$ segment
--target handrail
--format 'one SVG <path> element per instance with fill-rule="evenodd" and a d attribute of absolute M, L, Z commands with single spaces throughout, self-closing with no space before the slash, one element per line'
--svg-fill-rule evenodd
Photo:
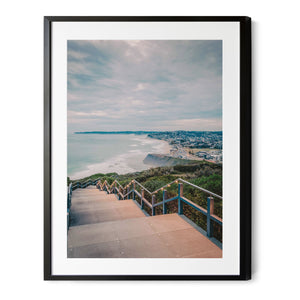
<path fill-rule="evenodd" d="M 171 182 L 167 184 L 152 192 L 152 194 L 154 194 L 158 192 L 159 190 L 163 190 L 165 187 L 169 187 L 170 185 L 174 183 L 178 183 L 179 178 L 175 180 L 174 180 Z"/>
<path fill-rule="evenodd" d="M 116 180 L 114 180 L 113 184 L 115 182 L 116 183 L 123 189 L 122 185 Z"/>
<path fill-rule="evenodd" d="M 178 178 L 168 183 L 152 192 L 150 191 L 146 188 L 140 183 L 134 179 L 135 180 L 131 180 L 124 188 L 117 180 L 114 180 L 112 184 L 109 185 L 109 184 L 106 179 L 102 184 L 101 181 L 101 177 L 98 178 L 94 180 L 90 179 L 82 183 L 79 181 L 69 184 L 72 185 L 72 190 L 74 185 L 75 187 L 79 182 L 81 186 L 86 184 L 89 183 L 96 184 L 96 182 L 101 182 L 99 183 L 103 185 L 106 184 L 107 188 L 110 190 L 112 189 L 114 184 L 117 183 L 119 187 L 123 190 L 131 185 L 133 182 L 137 184 L 145 191 L 152 195 L 156 194 L 159 191 L 175 183 L 181 182 L 191 186 L 204 192 L 212 196 L 222 200 L 222 196 L 221 196 L 203 188 L 189 182 L 180 178 Z M 127 196 L 128 192 L 126 195 L 123 196 Z"/>
<path fill-rule="evenodd" d="M 131 190 L 125 194 L 124 197 L 128 196 L 130 193 L 134 192 L 134 190 Z"/>
<path fill-rule="evenodd" d="M 155 194 L 159 191 L 165 188 L 170 186 L 172 184 L 177 183 L 180 181 L 183 183 L 187 184 L 204 192 L 214 197 L 218 198 L 222 200 L 222 196 L 221 196 L 203 188 L 184 180 L 180 178 L 178 178 L 168 183 L 152 192 L 151 192 L 140 183 L 134 179 L 135 180 L 132 180 L 124 187 L 116 180 L 110 185 L 110 187 L 116 182 L 122 189 L 126 189 L 125 188 L 128 187 L 134 182 L 151 195 Z M 108 182 L 105 179 L 106 183 Z"/>
<path fill-rule="evenodd" d="M 151 192 L 141 184 L 137 181 L 134 179 L 134 182 L 137 184 L 143 189 L 151 195 L 154 193 L 152 192 Z"/>
<path fill-rule="evenodd" d="M 74 182 L 73 185 L 77 185 L 78 183 L 82 185 L 83 184 L 85 184 L 91 181 L 93 181 L 93 182 L 101 180 L 101 177 L 96 178 L 95 180 L 89 179 L 84 182 L 78 181 Z"/>
<path fill-rule="evenodd" d="M 196 185 L 184 180 L 180 178 L 178 180 L 184 183 L 194 187 L 195 188 L 196 188 L 211 195 L 212 196 L 218 198 L 222 200 L 222 196 L 220 196 L 214 193 L 207 190 Z"/>
<path fill-rule="evenodd" d="M 141 209 L 143 209 L 145 204 L 152 210 L 152 214 L 154 217 L 156 207 L 163 204 L 163 214 L 166 214 L 166 203 L 171 201 L 178 200 L 178 214 L 183 214 L 182 202 L 192 207 L 207 217 L 207 234 L 210 238 L 212 235 L 212 230 L 211 221 L 218 223 L 222 226 L 222 219 L 214 214 L 214 197 L 222 200 L 223 197 L 201 187 L 180 178 L 178 178 L 151 192 L 140 183 L 134 179 L 132 180 L 124 187 L 115 179 L 110 185 L 105 178 L 102 184 L 101 177 L 94 180 L 89 179 L 83 183 L 79 181 L 69 185 L 68 192 L 68 214 L 71 204 L 72 190 L 76 189 L 80 183 L 81 188 L 91 184 L 97 186 L 100 190 L 104 190 L 108 193 L 115 193 L 118 197 L 119 200 L 124 200 L 126 196 L 128 199 L 131 192 L 133 195 L 133 200 L 135 200 L 135 194 L 141 199 Z M 189 185 L 209 195 L 207 199 L 207 210 L 192 201 L 183 196 L 183 184 Z M 165 188 L 169 187 L 174 183 L 178 184 L 178 191 L 177 196 L 165 200 Z M 154 204 L 155 199 L 155 195 L 159 191 L 163 191 L 163 201 Z M 144 196 L 145 190 L 152 198 L 152 203 L 149 202 Z M 135 183 L 142 188 L 141 194 L 135 188 Z M 68 216 L 68 227 L 69 225 L 69 214 Z M 119 188 L 116 187 L 117 184 Z"/>
<path fill-rule="evenodd" d="M 71 182 L 68 187 L 67 190 L 67 229 L 69 229 L 70 221 L 70 210 L 72 202 L 72 191 L 78 188 L 78 185 L 80 185 L 80 188 L 84 187 L 84 188 L 92 184 L 92 185 L 96 185 L 96 184 L 100 179 L 101 181 L 101 177 L 98 178 L 94 180 L 90 179 L 82 183 L 83 182 L 78 181 L 74 183 Z"/>

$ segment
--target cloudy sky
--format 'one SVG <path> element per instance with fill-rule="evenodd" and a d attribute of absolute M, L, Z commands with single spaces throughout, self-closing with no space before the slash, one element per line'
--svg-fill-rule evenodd
<path fill-rule="evenodd" d="M 222 41 L 68 41 L 68 131 L 86 131 L 90 130 L 107 131 L 130 130 L 222 130 Z"/>

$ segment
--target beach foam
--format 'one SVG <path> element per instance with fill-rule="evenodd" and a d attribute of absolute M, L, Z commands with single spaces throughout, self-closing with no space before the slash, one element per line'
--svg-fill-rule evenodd
<path fill-rule="evenodd" d="M 77 140 L 82 137 L 76 137 L 77 141 L 75 151 L 78 152 L 78 157 L 73 157 L 73 165 L 67 166 L 72 170 L 67 173 L 69 177 L 74 180 L 86 177 L 98 173 L 110 173 L 115 172 L 119 174 L 124 174 L 148 169 L 149 165 L 144 164 L 143 160 L 149 153 L 164 154 L 169 154 L 170 146 L 167 142 L 150 138 L 145 135 L 141 136 L 133 135 L 127 135 L 126 137 L 118 135 L 113 135 L 109 138 L 106 134 L 104 138 L 99 137 L 91 142 L 84 136 L 82 143 Z M 85 157 L 83 153 L 85 152 L 79 148 L 88 149 L 91 147 L 99 147 L 99 152 L 91 151 L 93 157 Z M 106 149 L 106 145 L 109 145 L 110 141 L 114 143 L 115 147 Z M 112 151 L 116 152 L 115 155 L 111 155 Z M 70 150 L 72 154 L 72 147 Z"/>

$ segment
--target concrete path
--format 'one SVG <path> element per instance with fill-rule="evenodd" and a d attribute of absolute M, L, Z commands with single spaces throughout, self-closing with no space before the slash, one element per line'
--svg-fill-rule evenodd
<path fill-rule="evenodd" d="M 90 187 L 85 189 L 80 189 L 73 191 L 71 211 L 71 225 L 68 232 L 68 258 L 184 258 L 222 258 L 222 250 L 184 220 L 177 214 L 162 215 L 146 217 L 137 205 L 131 200 L 117 200 L 115 195 L 107 195 L 106 192 L 102 192 L 94 187 Z"/>

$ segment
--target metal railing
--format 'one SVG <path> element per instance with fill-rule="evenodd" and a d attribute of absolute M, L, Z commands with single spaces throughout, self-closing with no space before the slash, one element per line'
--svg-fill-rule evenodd
<path fill-rule="evenodd" d="M 77 189 L 80 188 L 85 188 L 90 185 L 96 185 L 99 180 L 101 180 L 100 176 L 98 179 L 92 180 L 90 179 L 84 182 L 82 182 L 78 181 L 74 183 L 70 183 L 68 187 L 67 188 L 67 227 L 69 230 L 70 220 L 70 211 L 72 199 L 72 191 Z"/>
<path fill-rule="evenodd" d="M 152 192 L 147 189 L 140 183 L 134 179 L 130 181 L 124 188 L 116 179 L 111 185 L 105 179 L 102 184 L 101 179 L 97 181 L 96 185 L 99 190 L 105 191 L 110 194 L 114 193 L 119 200 L 131 199 L 136 200 L 136 195 L 140 200 L 140 206 L 143 211 L 146 205 L 150 210 L 150 215 L 155 216 L 157 207 L 162 206 L 162 213 L 167 214 L 167 203 L 177 200 L 178 212 L 179 216 L 183 214 L 183 204 L 186 204 L 202 214 L 202 215 L 206 217 L 206 232 L 208 237 L 212 237 L 213 233 L 212 221 L 222 226 L 222 218 L 221 218 L 215 214 L 215 198 L 222 200 L 222 196 L 216 194 L 210 191 L 189 182 L 180 178 L 179 178 L 171 182 Z M 197 204 L 183 195 L 183 183 L 199 190 L 207 195 L 207 209 Z M 178 184 L 177 195 L 168 199 L 166 196 L 166 189 L 173 184 Z M 158 192 L 162 192 L 162 201 L 156 202 L 156 195 Z"/>
<path fill-rule="evenodd" d="M 152 192 L 147 189 L 140 183 L 134 179 L 132 180 L 124 187 L 115 179 L 110 185 L 106 179 L 102 182 L 101 177 L 94 180 L 88 180 L 84 182 L 80 182 L 70 183 L 68 187 L 67 212 L 67 223 L 69 229 L 70 219 L 70 211 L 72 199 L 72 191 L 81 188 L 85 188 L 91 185 L 95 185 L 99 190 L 107 192 L 109 194 L 115 194 L 119 200 L 132 199 L 136 201 L 136 195 L 140 200 L 140 208 L 145 211 L 147 206 L 150 211 L 150 215 L 155 216 L 157 207 L 162 206 L 162 213 L 167 215 L 167 203 L 177 200 L 178 212 L 179 216 L 183 214 L 183 203 L 191 207 L 206 217 L 206 233 L 208 237 L 212 237 L 213 233 L 212 221 L 218 224 L 222 227 L 222 219 L 215 214 L 215 198 L 222 200 L 222 196 L 216 194 L 201 187 L 179 178 L 168 183 Z M 183 195 L 183 183 L 199 190 L 209 196 L 206 198 L 207 202 L 207 209 L 197 204 Z M 169 198 L 166 195 L 167 188 L 174 184 L 178 185 L 177 195 Z M 162 201 L 156 202 L 156 195 L 160 192 L 162 192 Z"/>

